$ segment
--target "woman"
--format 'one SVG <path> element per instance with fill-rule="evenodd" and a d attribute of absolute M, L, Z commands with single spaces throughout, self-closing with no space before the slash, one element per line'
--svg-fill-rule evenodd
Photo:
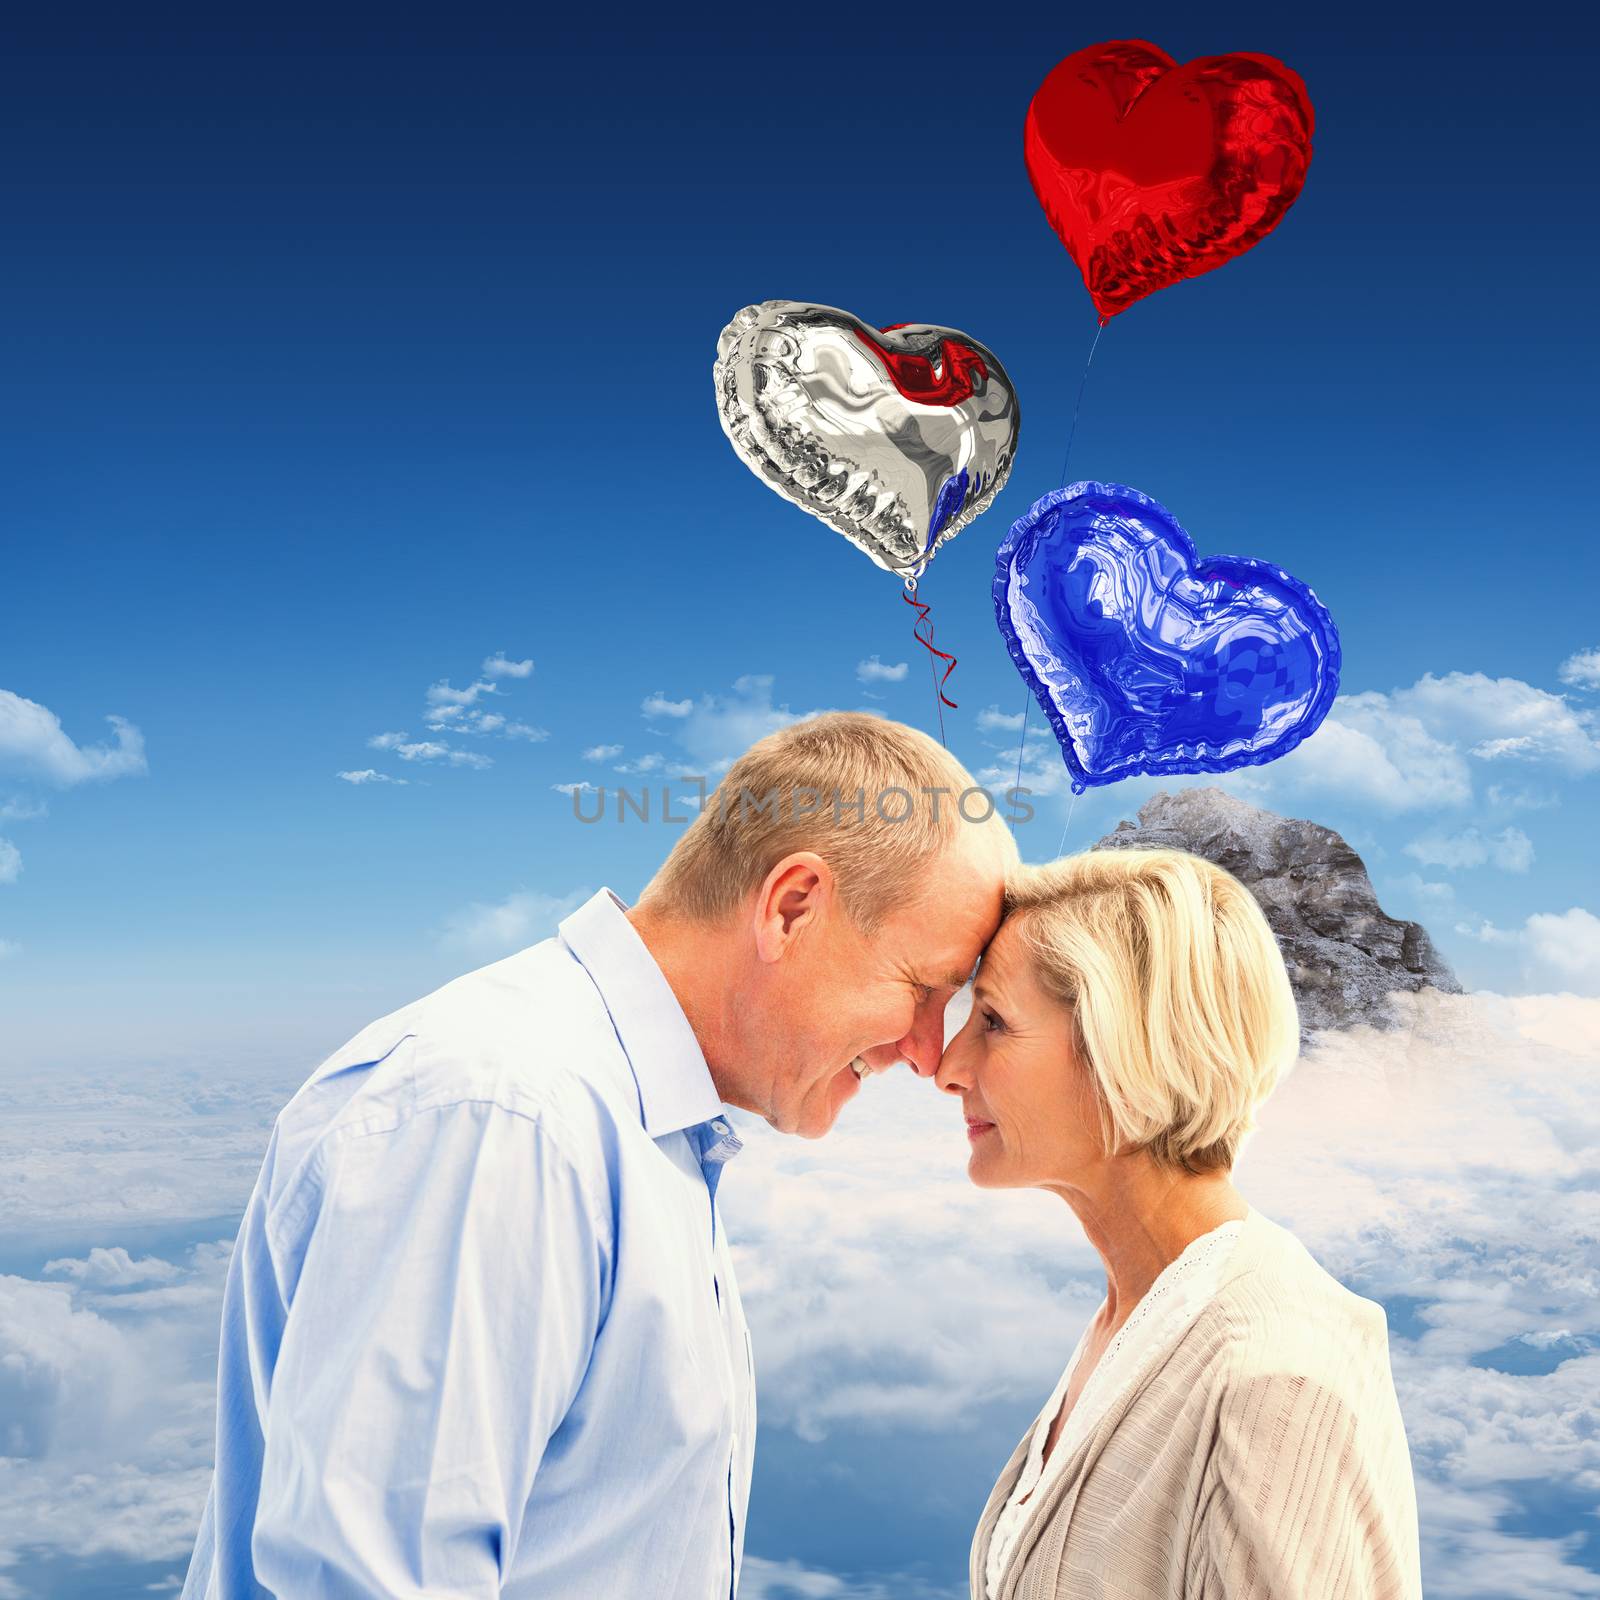
<path fill-rule="evenodd" d="M 1049 1402 L 1004 1469 L 980 1521 L 970 1558 L 973 1600 L 1135 1600 L 1417 1600 L 1421 1596 L 1415 1494 L 1381 1307 L 1342 1288 L 1288 1231 L 1253 1209 L 1234 1186 L 1231 1169 L 1257 1108 L 1296 1056 L 1299 1022 L 1276 940 L 1250 893 L 1220 867 L 1175 850 L 1101 851 L 1014 873 L 1005 919 L 981 963 L 970 1019 L 947 1047 L 936 1081 L 965 1104 L 972 1180 L 983 1187 L 1042 1187 L 1068 1202 L 1104 1262 L 1108 1289 Z"/>

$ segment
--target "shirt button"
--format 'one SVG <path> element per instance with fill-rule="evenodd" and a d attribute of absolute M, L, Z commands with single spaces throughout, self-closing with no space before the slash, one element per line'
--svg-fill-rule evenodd
<path fill-rule="evenodd" d="M 719 1135 L 725 1136 L 730 1132 L 730 1128 L 727 1122 L 719 1118 L 715 1120 L 711 1123 L 712 1130 Z"/>

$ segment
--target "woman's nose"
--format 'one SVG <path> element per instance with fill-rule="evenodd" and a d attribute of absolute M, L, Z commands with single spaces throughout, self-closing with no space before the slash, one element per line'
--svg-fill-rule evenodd
<path fill-rule="evenodd" d="M 944 1050 L 942 1057 L 934 1074 L 934 1080 L 939 1088 L 946 1092 L 959 1095 L 971 1087 L 969 1052 L 967 1045 L 968 1030 L 963 1028 Z"/>

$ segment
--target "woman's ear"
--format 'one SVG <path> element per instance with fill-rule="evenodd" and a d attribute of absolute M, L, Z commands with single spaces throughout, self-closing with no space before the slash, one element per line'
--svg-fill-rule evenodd
<path fill-rule="evenodd" d="M 834 901 L 835 880 L 828 863 L 814 852 L 799 851 L 783 858 L 770 871 L 757 894 L 753 930 L 758 957 L 767 963 L 781 960 L 807 932 L 819 926 L 830 914 Z"/>

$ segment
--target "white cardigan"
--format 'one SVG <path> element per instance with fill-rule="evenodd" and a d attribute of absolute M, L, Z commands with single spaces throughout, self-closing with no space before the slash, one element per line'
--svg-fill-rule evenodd
<path fill-rule="evenodd" d="M 1030 1514 L 1005 1562 L 994 1600 L 1421 1600 L 1417 1513 L 1409 1453 L 1389 1366 L 1383 1309 L 1340 1286 L 1286 1229 L 1251 1209 L 1212 1299 L 1168 1347 L 1152 1352 L 1144 1370 L 1072 1446 L 1029 1503 Z M 1028 1459 L 1035 1422 L 997 1481 L 973 1541 L 970 1575 L 974 1600 L 983 1600 L 989 1548 L 995 1526 Z"/>
<path fill-rule="evenodd" d="M 1028 1520 L 1044 1502 L 1039 1484 L 1048 1484 L 1071 1458 L 1077 1444 L 1125 1390 L 1140 1381 L 1154 1361 L 1174 1345 L 1219 1288 L 1244 1223 L 1232 1219 L 1196 1238 L 1160 1272 L 1131 1311 L 1088 1375 L 1048 1461 L 1043 1450 L 1086 1347 L 1092 1322 L 1083 1331 L 1052 1396 L 1033 1427 L 1026 1462 L 992 1530 L 985 1571 L 986 1600 L 998 1600 L 1004 1570 Z"/>

